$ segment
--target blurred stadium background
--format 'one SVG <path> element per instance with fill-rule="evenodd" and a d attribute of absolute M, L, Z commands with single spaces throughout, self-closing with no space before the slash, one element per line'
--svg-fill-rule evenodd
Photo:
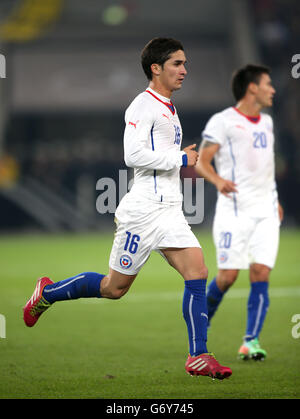
<path fill-rule="evenodd" d="M 113 214 L 99 214 L 96 210 L 96 200 L 99 193 L 96 189 L 97 180 L 104 177 L 114 178 L 118 185 L 118 170 L 124 168 L 122 142 L 125 109 L 134 97 L 147 86 L 140 64 L 140 52 L 147 41 L 156 36 L 170 36 L 180 39 L 184 44 L 188 60 L 188 75 L 183 88 L 173 98 L 180 115 L 184 133 L 184 146 L 194 142 L 199 143 L 204 125 L 211 114 L 233 103 L 229 85 L 230 75 L 236 67 L 249 62 L 259 62 L 271 66 L 274 85 L 277 91 L 274 107 L 272 111 L 275 120 L 277 144 L 277 178 L 280 198 L 285 210 L 284 227 L 297 227 L 300 222 L 300 182 L 300 81 L 291 77 L 291 57 L 299 52 L 300 26 L 300 2 L 295 0 L 190 0 L 185 8 L 179 0 L 152 2 L 145 0 L 0 0 L 0 52 L 6 59 L 6 78 L 0 79 L 0 232 L 43 231 L 47 232 L 82 231 L 100 231 L 113 227 Z M 215 188 L 205 184 L 205 217 L 203 223 L 195 228 L 210 226 L 215 200 Z M 182 176 L 195 176 L 192 171 L 185 171 Z"/>

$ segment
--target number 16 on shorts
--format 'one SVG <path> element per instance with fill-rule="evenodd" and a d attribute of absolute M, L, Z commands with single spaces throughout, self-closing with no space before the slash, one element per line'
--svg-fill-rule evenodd
<path fill-rule="evenodd" d="M 126 231 L 126 241 L 125 243 L 124 250 L 130 252 L 128 253 L 134 254 L 137 252 L 140 239 L 140 235 L 134 234 L 130 233 L 132 232 Z M 125 269 L 129 269 L 132 265 L 132 260 L 130 256 L 126 254 L 125 254 L 121 256 L 120 261 L 120 265 Z"/>
<path fill-rule="evenodd" d="M 126 231 L 127 238 L 126 241 L 124 248 L 125 251 L 129 250 L 128 251 L 133 254 L 134 254 L 137 252 L 138 248 L 138 243 L 140 240 L 140 236 L 136 234 L 132 234 L 131 232 Z"/>

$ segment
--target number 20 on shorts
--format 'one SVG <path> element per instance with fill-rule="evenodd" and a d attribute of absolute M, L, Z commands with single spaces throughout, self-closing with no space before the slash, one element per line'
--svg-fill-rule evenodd
<path fill-rule="evenodd" d="M 232 233 L 230 232 L 221 232 L 219 244 L 219 248 L 225 248 L 227 249 L 231 247 L 232 235 Z"/>
<path fill-rule="evenodd" d="M 126 237 L 126 242 L 124 248 L 125 252 L 126 251 L 128 250 L 131 254 L 135 254 L 137 252 L 138 248 L 138 243 L 140 240 L 140 236 L 136 234 L 132 234 L 131 232 L 127 231 L 126 230 L 127 239 Z"/>

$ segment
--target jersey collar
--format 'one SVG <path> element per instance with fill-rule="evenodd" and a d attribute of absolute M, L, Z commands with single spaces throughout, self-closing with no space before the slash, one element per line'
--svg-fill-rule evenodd
<path fill-rule="evenodd" d="M 261 117 L 260 113 L 258 116 L 249 116 L 243 113 L 238 109 L 235 107 L 232 108 L 241 115 L 248 119 L 250 122 L 254 123 L 258 123 L 260 121 Z"/>
<path fill-rule="evenodd" d="M 164 101 L 157 96 L 157 93 L 153 93 L 155 92 L 150 88 L 148 88 L 147 87 L 146 92 L 150 94 L 157 100 L 164 104 L 164 105 L 168 107 L 173 116 L 175 113 L 175 107 L 171 101 L 169 102 Z M 164 96 L 159 95 L 162 97 Z"/>

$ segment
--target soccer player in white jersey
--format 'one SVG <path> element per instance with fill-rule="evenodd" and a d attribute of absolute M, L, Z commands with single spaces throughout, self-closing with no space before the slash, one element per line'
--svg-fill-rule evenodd
<path fill-rule="evenodd" d="M 138 273 L 147 260 L 152 250 L 158 250 L 172 267 L 176 269 L 184 279 L 183 314 L 187 326 L 190 352 L 185 365 L 186 372 L 192 375 L 202 375 L 220 379 L 228 378 L 232 373 L 231 369 L 220 365 L 212 353 L 207 352 L 207 323 L 206 288 L 207 270 L 200 245 L 183 215 L 179 173 L 182 166 L 195 166 L 199 154 L 194 150 L 196 144 L 190 145 L 181 152 L 182 130 L 176 109 L 170 99 L 173 92 L 180 89 L 187 72 L 185 67 L 186 61 L 184 50 L 180 42 L 169 38 L 155 38 L 146 45 L 142 52 L 142 66 L 149 81 L 149 87 L 134 99 L 125 113 L 124 154 L 127 166 L 134 168 L 134 182 L 132 187 L 119 204 L 115 214 L 117 228 L 109 262 L 109 273 L 105 275 L 93 272 L 85 272 L 62 281 L 54 282 L 46 277 L 39 279 L 34 292 L 24 309 L 24 320 L 27 326 L 33 326 L 44 311 L 52 304 L 57 301 L 87 297 L 99 297 L 113 299 L 119 299 L 128 291 Z"/>
<path fill-rule="evenodd" d="M 268 288 L 270 272 L 274 266 L 278 249 L 280 224 L 283 214 L 282 208 L 278 201 L 275 179 L 273 122 L 271 116 L 260 111 L 264 108 L 272 106 L 275 90 L 272 85 L 269 69 L 264 66 L 248 65 L 235 72 L 232 79 L 232 90 L 237 104 L 213 115 L 208 122 L 203 132 L 203 140 L 199 149 L 199 157 L 195 171 L 217 187 L 218 195 L 213 226 L 213 235 L 217 256 L 218 274 L 208 285 L 207 298 L 209 323 L 226 292 L 237 278 L 240 269 L 249 269 L 250 282 L 251 286 L 248 300 L 247 325 L 243 343 L 238 352 L 240 358 L 260 360 L 266 358 L 266 351 L 259 345 L 259 335 L 263 325 L 269 304 Z M 214 158 L 215 168 L 212 163 Z"/>

